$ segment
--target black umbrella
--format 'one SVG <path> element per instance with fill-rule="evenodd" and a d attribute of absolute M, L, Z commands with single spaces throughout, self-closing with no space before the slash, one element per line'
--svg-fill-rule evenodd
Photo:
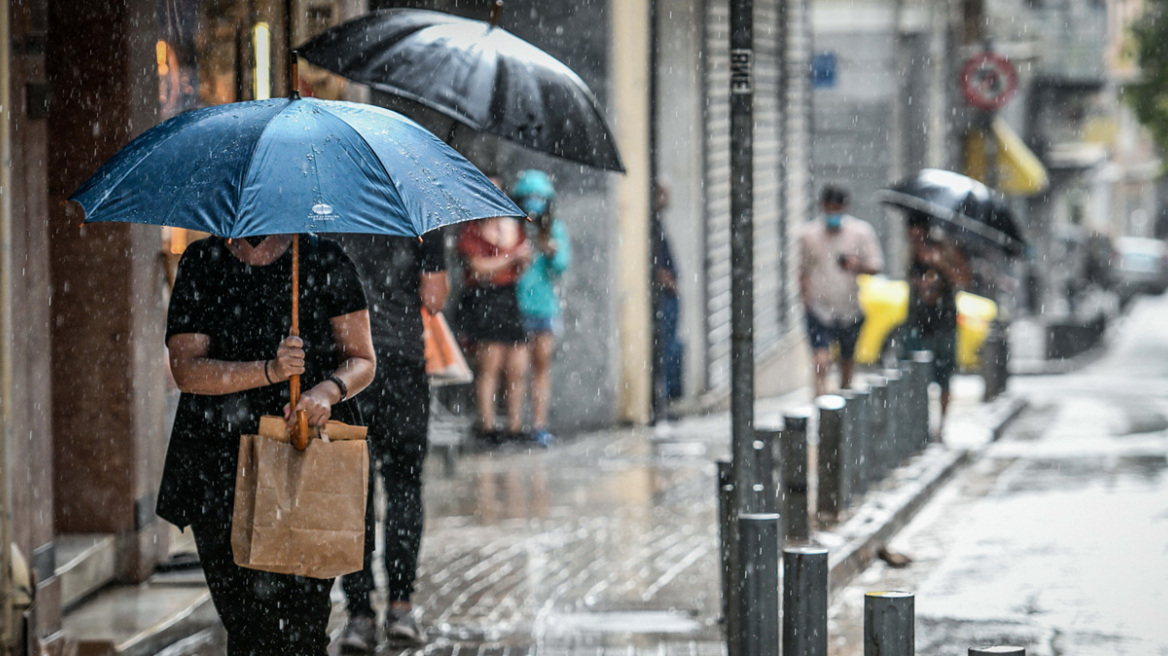
<path fill-rule="evenodd" d="M 925 215 L 933 225 L 948 233 L 960 244 L 974 251 L 984 251 L 988 247 L 996 248 L 1009 255 L 1018 255 L 1024 252 L 1026 246 L 1025 239 L 1015 223 L 1013 215 L 1001 196 L 979 181 L 954 172 L 936 169 L 923 169 L 912 177 L 890 188 L 877 192 L 877 198 L 883 203 Z"/>
<path fill-rule="evenodd" d="M 493 24 L 498 13 L 493 12 L 491 22 L 476 21 L 433 11 L 410 9 L 392 9 L 363 16 L 330 29 L 296 49 L 309 62 L 382 91 L 417 102 L 474 129 L 513 141 L 538 151 L 607 170 L 624 171 L 615 142 L 597 100 L 577 74 L 552 56 Z"/>

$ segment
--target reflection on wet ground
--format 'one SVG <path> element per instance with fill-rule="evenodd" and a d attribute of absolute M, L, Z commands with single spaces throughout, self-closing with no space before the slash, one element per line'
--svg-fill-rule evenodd
<path fill-rule="evenodd" d="M 506 653 L 601 653 L 607 648 L 665 653 L 722 654 L 713 459 L 725 449 L 725 432 L 713 431 L 655 439 L 651 430 L 628 430 L 578 438 L 542 452 L 486 452 L 460 457 L 453 477 L 433 467 L 425 485 L 427 522 L 415 599 L 432 638 L 426 653 L 488 653 L 506 646 Z M 339 628 L 345 614 L 334 611 L 334 628 Z"/>

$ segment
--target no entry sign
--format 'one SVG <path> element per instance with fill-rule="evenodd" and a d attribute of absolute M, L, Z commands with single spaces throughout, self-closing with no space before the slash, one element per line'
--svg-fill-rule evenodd
<path fill-rule="evenodd" d="M 1018 80 L 1017 70 L 1009 60 L 999 54 L 991 52 L 983 52 L 969 58 L 962 67 L 960 75 L 960 82 L 963 94 L 967 102 L 976 108 L 989 111 L 998 109 L 1005 105 L 1012 97 L 1017 88 Z"/>

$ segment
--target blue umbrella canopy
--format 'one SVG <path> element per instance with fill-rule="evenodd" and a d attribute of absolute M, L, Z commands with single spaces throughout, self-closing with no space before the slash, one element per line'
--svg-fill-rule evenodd
<path fill-rule="evenodd" d="M 273 234 L 324 233 L 368 233 L 415 237 L 447 224 L 495 216 L 524 216 L 523 211 L 467 160 L 415 122 L 393 111 L 364 104 L 306 98 L 283 98 L 218 105 L 182 114 L 148 130 L 118 152 L 70 197 L 84 208 L 87 223 L 108 221 L 141 223 L 190 229 L 230 238 Z"/>

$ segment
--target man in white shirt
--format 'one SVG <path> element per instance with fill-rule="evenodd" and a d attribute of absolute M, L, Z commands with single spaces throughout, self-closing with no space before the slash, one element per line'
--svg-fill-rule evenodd
<path fill-rule="evenodd" d="M 805 226 L 799 238 L 800 250 L 799 283 L 810 343 L 813 350 L 815 394 L 826 394 L 826 381 L 830 363 L 830 348 L 833 343 L 838 344 L 840 363 L 840 388 L 850 388 L 853 367 L 853 354 L 864 318 L 858 300 L 857 274 L 876 274 L 883 268 L 883 257 L 877 236 L 869 223 L 846 214 L 848 193 L 842 188 L 828 184 L 821 192 L 821 203 L 823 216 Z"/>

